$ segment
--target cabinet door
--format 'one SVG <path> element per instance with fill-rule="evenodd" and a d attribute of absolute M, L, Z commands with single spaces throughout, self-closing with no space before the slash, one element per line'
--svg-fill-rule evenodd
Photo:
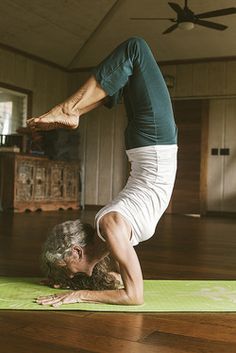
<path fill-rule="evenodd" d="M 50 192 L 49 190 L 50 195 L 50 199 L 55 200 L 62 199 L 64 195 L 64 168 L 62 164 L 60 163 L 53 163 L 51 164 L 50 173 Z"/>
<path fill-rule="evenodd" d="M 66 165 L 64 169 L 64 198 L 69 201 L 74 201 L 78 200 L 79 178 L 79 171 L 77 166 L 75 165 Z"/>
<path fill-rule="evenodd" d="M 33 193 L 34 171 L 34 162 L 22 159 L 17 159 L 16 162 L 16 201 L 32 201 L 33 197 Z"/>
<path fill-rule="evenodd" d="M 37 161 L 36 163 L 35 161 L 35 166 L 34 185 L 34 200 L 36 201 L 45 200 L 48 198 L 47 185 L 48 185 L 47 180 L 47 163 L 45 162 Z"/>

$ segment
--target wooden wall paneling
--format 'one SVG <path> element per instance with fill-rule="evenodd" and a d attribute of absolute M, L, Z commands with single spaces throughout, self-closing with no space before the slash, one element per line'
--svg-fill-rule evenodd
<path fill-rule="evenodd" d="M 226 64 L 226 94 L 229 95 L 235 95 L 236 93 L 236 61 L 228 61 Z"/>
<path fill-rule="evenodd" d="M 169 91 L 171 96 L 175 96 L 176 86 L 176 80 L 177 72 L 176 74 L 177 68 L 176 70 L 176 65 L 162 65 L 164 66 L 160 66 L 161 71 L 164 77 L 165 76 L 172 76 L 174 79 L 174 86 L 170 88 L 168 86 Z"/>
<path fill-rule="evenodd" d="M 61 103 L 60 99 L 62 87 L 59 77 L 57 77 L 57 71 L 55 70 L 52 71 L 48 66 L 46 69 L 45 67 L 44 78 L 44 84 L 46 88 L 45 90 L 45 94 L 44 98 L 46 106 L 45 105 L 46 110 L 48 110 L 54 106 L 59 103 Z"/>
<path fill-rule="evenodd" d="M 208 64 L 208 94 L 211 96 L 218 96 L 225 95 L 226 91 L 226 66 L 225 62 L 211 62 L 209 63 Z"/>
<path fill-rule="evenodd" d="M 43 114 L 55 105 L 56 101 L 60 100 L 61 97 L 58 97 L 58 90 L 57 85 L 58 85 L 54 70 L 51 71 L 49 67 L 45 67 L 45 65 L 36 62 L 34 73 L 34 89 L 33 110 L 35 115 Z"/>
<path fill-rule="evenodd" d="M 164 75 L 170 75 L 175 77 L 175 87 L 169 91 L 172 97 L 210 97 L 219 96 L 236 95 L 236 61 L 207 61 L 202 63 L 167 65 L 165 64 L 161 65 L 161 70 Z"/>
<path fill-rule="evenodd" d="M 102 107 L 97 110 L 100 126 L 100 133 L 99 156 L 99 167 L 98 190 L 98 204 L 103 205 L 110 201 L 112 197 L 112 184 L 113 166 L 114 158 L 113 160 L 114 137 L 114 112 L 103 107 Z"/>
<path fill-rule="evenodd" d="M 26 64 L 26 70 L 25 81 L 24 86 L 28 89 L 32 91 L 34 87 L 34 77 L 35 63 L 31 60 L 27 59 Z"/>
<path fill-rule="evenodd" d="M 209 148 L 208 146 L 209 140 L 208 142 L 209 130 L 209 100 L 203 100 L 202 103 L 202 109 L 201 130 L 201 151 L 200 172 L 200 213 L 201 215 L 205 215 L 207 210 L 207 190 L 208 184 L 207 186 L 208 164 L 208 152 Z"/>
<path fill-rule="evenodd" d="M 34 90 L 33 101 L 33 115 L 35 116 L 40 115 L 46 112 L 50 107 L 48 107 L 47 102 L 47 87 L 44 73 L 44 69 L 43 65 L 39 64 L 37 64 L 37 66 L 34 71 L 34 87 L 33 92 Z"/>
<path fill-rule="evenodd" d="M 27 71 L 27 60 L 25 57 L 21 56 L 16 56 L 15 54 L 14 67 L 14 83 L 15 85 L 23 88 L 25 87 Z"/>
<path fill-rule="evenodd" d="M 80 160 L 80 203 L 82 208 L 86 207 L 85 206 L 85 184 L 86 182 L 85 177 L 86 157 L 86 140 L 87 132 L 86 134 L 87 128 L 87 120 L 84 116 L 80 119 L 79 128 L 79 142 L 78 149 L 79 149 L 78 153 Z"/>
<path fill-rule="evenodd" d="M 5 82 L 10 84 L 14 84 L 15 80 L 15 69 L 14 71 L 15 65 L 15 54 L 11 52 L 2 50 L 0 52 L 0 63 L 1 67 L 0 74 L 0 81 Z"/>
<path fill-rule="evenodd" d="M 115 116 L 114 137 L 113 161 L 112 189 L 112 198 L 116 197 L 123 188 L 126 182 L 128 176 L 129 170 L 126 154 L 125 152 L 124 133 L 127 123 L 126 113 L 123 103 L 116 106 L 114 112 Z"/>
<path fill-rule="evenodd" d="M 193 90 L 192 92 L 193 96 L 207 96 L 208 92 L 208 67 L 207 63 L 197 63 L 193 65 Z"/>
<path fill-rule="evenodd" d="M 58 98 L 55 97 L 54 100 L 54 104 L 58 104 L 60 102 L 64 101 L 64 99 L 68 97 L 69 93 L 68 92 L 68 87 L 69 83 L 68 76 L 69 75 L 65 74 L 58 69 L 57 69 L 53 72 L 55 72 L 55 76 L 58 77 L 58 87 L 59 89 L 58 94 Z M 53 85 L 53 82 L 52 83 Z"/>
<path fill-rule="evenodd" d="M 46 111 L 52 106 L 63 100 L 68 94 L 68 74 L 57 68 L 54 68 L 46 64 L 40 63 L 35 60 L 32 60 L 22 55 L 8 50 L 0 49 L 0 64 L 1 68 L 0 73 L 0 82 L 27 90 L 31 90 L 33 93 L 33 100 L 32 105 L 33 115 L 40 114 Z"/>
<path fill-rule="evenodd" d="M 182 65 L 177 65 L 176 78 L 176 85 L 175 96 L 178 97 L 187 97 L 187 96 L 191 97 L 193 94 L 193 66 L 192 64 L 188 64 L 184 65 L 180 64 Z"/>
<path fill-rule="evenodd" d="M 63 75 L 61 72 L 61 82 L 63 89 L 63 94 L 64 98 L 67 98 L 69 95 L 69 76 L 67 73 L 66 76 L 63 72 Z"/>
<path fill-rule="evenodd" d="M 82 84 L 89 78 L 90 74 L 90 73 L 86 71 L 87 72 L 82 72 L 70 73 L 68 74 L 68 78 L 69 82 L 68 87 L 69 91 L 69 95 L 71 95 L 77 91 Z"/>
<path fill-rule="evenodd" d="M 224 143 L 225 116 L 225 100 L 211 100 L 209 108 L 209 140 L 208 163 L 208 173 L 207 182 L 208 186 L 207 195 L 207 211 L 221 211 L 221 207 L 223 192 L 223 159 L 218 155 L 211 155 L 211 148 L 217 148 L 218 150 L 223 147 Z"/>
<path fill-rule="evenodd" d="M 224 144 L 224 148 L 230 148 L 230 155 L 221 156 L 224 171 L 223 176 L 223 187 L 222 208 L 221 210 L 225 212 L 236 212 L 236 99 L 229 99 L 226 101 L 225 112 L 226 112 L 225 117 L 225 125 Z"/>
<path fill-rule="evenodd" d="M 0 69 L 1 67 L 0 72 L 0 81 L 5 82 L 6 78 L 6 74 L 5 61 L 5 55 L 4 57 L 5 51 L 0 48 Z"/>
<path fill-rule="evenodd" d="M 46 91 L 46 95 L 45 99 L 46 101 L 47 109 L 52 107 L 60 103 L 66 99 L 68 95 L 68 79 L 67 75 L 66 75 L 59 70 L 57 69 L 52 70 L 50 67 L 47 67 L 44 74 L 45 78 L 45 84 L 47 88 Z"/>
<path fill-rule="evenodd" d="M 47 67 L 45 78 L 46 82 L 47 90 L 46 98 L 47 106 L 51 108 L 52 107 L 60 103 L 65 100 L 66 97 L 67 99 L 68 93 L 68 88 L 66 76 L 61 71 L 57 69 L 51 70 L 50 67 Z"/>
<path fill-rule="evenodd" d="M 100 137 L 99 130 L 99 120 L 97 117 L 96 111 L 93 111 L 86 115 L 87 122 L 86 137 L 86 149 L 85 172 L 85 204 L 90 205 L 98 205 L 98 182 L 99 174 L 98 176 L 99 164 L 99 141 Z"/>

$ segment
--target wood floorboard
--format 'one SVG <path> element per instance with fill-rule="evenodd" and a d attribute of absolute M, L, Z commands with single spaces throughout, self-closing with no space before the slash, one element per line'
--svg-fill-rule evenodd
<path fill-rule="evenodd" d="M 39 323 L 35 323 L 33 327 L 29 326 L 14 331 L 14 334 L 18 333 L 24 336 L 52 344 L 59 344 L 63 346 L 75 348 L 77 347 L 88 350 L 94 350 L 94 348 L 99 352 L 110 353 L 115 351 L 120 352 L 126 351 L 133 352 L 145 352 L 149 353 L 156 352 L 155 346 L 134 341 L 125 338 L 113 337 L 112 332 L 116 332 L 111 329 L 108 336 L 105 331 L 102 335 L 100 328 L 99 330 L 93 329 L 87 329 L 83 330 L 83 323 L 78 323 L 74 328 L 70 328 L 48 325 L 42 325 Z"/>
<path fill-rule="evenodd" d="M 73 353 L 169 353 L 236 353 L 236 313 L 107 313 L 63 311 L 58 312 L 8 311 L 0 311 L 0 348 L 3 353 L 60 353 L 64 352 Z M 236 220 L 220 218 L 198 218 L 166 215 L 162 219 L 153 238 L 136 248 L 138 255 L 141 260 L 144 277 L 156 279 L 236 279 L 236 259 L 235 255 L 236 245 Z M 0 214 L 0 275 L 9 276 L 41 276 L 39 257 L 42 245 L 48 230 L 54 225 L 65 220 L 78 218 L 78 212 L 71 211 L 67 212 L 51 212 L 14 214 Z M 84 221 L 93 223 L 95 211 L 85 211 L 79 214 Z"/>
<path fill-rule="evenodd" d="M 223 342 L 216 340 L 211 340 L 199 338 L 192 337 L 176 334 L 165 333 L 158 331 L 152 332 L 152 334 L 145 338 L 144 343 L 151 344 L 156 346 L 160 345 L 164 347 L 172 349 L 174 347 L 173 352 L 175 352 L 175 348 L 178 347 L 177 349 L 179 350 L 195 353 L 201 352 L 202 353 L 213 353 L 220 350 L 221 352 L 230 353 L 235 353 L 236 349 L 236 343 Z"/>
<path fill-rule="evenodd" d="M 62 353 L 68 352 L 69 353 L 93 353 L 96 351 L 91 351 L 78 348 L 78 347 L 74 348 L 70 347 L 70 349 L 66 351 L 65 347 L 58 344 L 45 342 L 43 341 L 35 340 L 31 338 L 21 335 L 17 335 L 13 333 L 10 340 L 9 337 L 0 337 L 1 351 L 8 353 L 49 353 L 53 352 Z"/>

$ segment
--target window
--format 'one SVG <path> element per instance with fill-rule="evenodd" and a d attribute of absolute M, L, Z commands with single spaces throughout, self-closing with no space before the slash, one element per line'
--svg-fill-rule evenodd
<path fill-rule="evenodd" d="M 27 108 L 27 102 L 28 98 L 27 94 L 21 93 L 17 91 L 12 90 L 0 87 L 0 135 L 6 135 L 15 134 L 17 129 L 22 126 L 26 126 Z"/>

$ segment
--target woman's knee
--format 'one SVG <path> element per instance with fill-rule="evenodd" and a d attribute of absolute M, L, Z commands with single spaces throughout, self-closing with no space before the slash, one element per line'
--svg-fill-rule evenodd
<path fill-rule="evenodd" d="M 140 51 L 144 50 L 144 49 L 148 48 L 148 45 L 146 41 L 141 37 L 130 37 L 128 40 L 128 44 L 136 48 Z"/>
<path fill-rule="evenodd" d="M 141 37 L 135 36 L 131 37 L 128 40 L 129 43 L 132 44 L 142 47 L 143 46 L 147 46 L 147 42 Z"/>
<path fill-rule="evenodd" d="M 130 49 L 131 50 L 130 54 L 134 54 L 135 56 L 140 58 L 144 56 L 148 56 L 150 53 L 150 48 L 145 40 L 141 37 L 132 37 L 128 39 L 128 46 Z"/>

